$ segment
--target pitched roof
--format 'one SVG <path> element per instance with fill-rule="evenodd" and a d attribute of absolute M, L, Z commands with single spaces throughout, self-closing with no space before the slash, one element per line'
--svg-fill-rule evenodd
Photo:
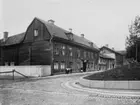
<path fill-rule="evenodd" d="M 25 35 L 25 32 L 12 36 L 8 37 L 8 39 L 4 42 L 2 41 L 3 39 L 1 41 L 1 43 L 4 43 L 1 45 L 9 46 L 7 45 L 12 45 L 20 43 L 23 39 Z"/>
<path fill-rule="evenodd" d="M 48 23 L 48 22 L 38 18 L 34 18 L 36 19 L 43 23 L 47 28 L 50 34 L 55 36 L 56 37 L 62 38 L 68 40 L 69 40 L 69 39 L 66 34 L 67 33 L 69 33 L 69 31 L 63 29 L 53 24 Z M 91 41 L 87 40 L 87 39 L 76 35 L 72 33 L 73 35 L 73 41 L 80 44 L 84 45 L 97 50 L 99 51 L 99 49 L 92 41 L 93 45 L 92 47 L 91 45 Z M 11 45 L 12 45 L 20 43 L 23 39 L 25 35 L 25 32 L 9 37 L 8 38 L 4 44 L 4 45 L 8 45 L 6 46 Z"/>
<path fill-rule="evenodd" d="M 103 58 L 110 59 L 115 59 L 109 56 L 104 54 L 100 54 L 99 56 Z"/>
<path fill-rule="evenodd" d="M 122 55 L 126 55 L 126 51 L 124 50 L 120 50 L 122 51 L 116 51 L 118 52 L 122 54 Z"/>
<path fill-rule="evenodd" d="M 122 55 L 120 52 L 113 50 L 105 46 L 104 46 L 100 48 L 100 50 L 104 48 L 112 52 L 117 54 Z"/>
<path fill-rule="evenodd" d="M 46 21 L 42 20 L 43 19 L 35 18 L 37 19 L 43 23 L 47 28 L 50 34 L 55 36 L 56 37 L 62 38 L 68 40 L 69 40 L 69 39 L 66 34 L 67 33 L 68 33 L 70 32 L 59 27 L 54 24 L 51 24 Z M 87 39 L 74 34 L 73 35 L 73 41 L 77 43 L 85 45 L 89 47 L 91 47 L 90 41 L 91 43 L 91 41 L 87 40 Z M 93 48 L 97 50 L 99 50 L 99 49 L 92 41 L 93 44 Z"/>

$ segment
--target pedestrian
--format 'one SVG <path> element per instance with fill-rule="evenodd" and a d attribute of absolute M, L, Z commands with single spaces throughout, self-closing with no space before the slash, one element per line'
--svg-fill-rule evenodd
<path fill-rule="evenodd" d="M 66 68 L 66 74 L 70 73 L 69 72 L 69 68 Z"/>

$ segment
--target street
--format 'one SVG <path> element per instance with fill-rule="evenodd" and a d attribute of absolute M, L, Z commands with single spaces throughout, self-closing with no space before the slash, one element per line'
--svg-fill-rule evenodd
<path fill-rule="evenodd" d="M 8 83 L 0 86 L 0 105 L 138 105 L 140 104 L 138 99 L 133 99 L 117 98 L 105 97 L 101 97 L 92 93 L 90 93 L 85 91 L 81 92 L 83 91 L 74 90 L 65 86 L 64 87 L 65 83 L 70 82 L 68 81 L 73 82 L 77 81 L 80 77 L 84 75 L 85 74 L 80 75 L 65 76 L 57 77 L 52 77 L 44 79 L 36 80 L 29 80 L 25 81 Z"/>

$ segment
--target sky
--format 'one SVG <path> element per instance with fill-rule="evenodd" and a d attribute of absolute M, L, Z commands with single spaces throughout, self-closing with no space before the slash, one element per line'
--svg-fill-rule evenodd
<path fill-rule="evenodd" d="M 128 24 L 129 26 L 133 20 L 134 22 L 135 16 L 136 16 L 140 14 L 140 0 L 0 0 L 0 38 L 4 37 L 3 36 L 3 32 L 5 31 L 9 31 L 9 36 L 17 34 L 23 32 L 25 32 L 27 28 L 31 22 L 34 18 L 34 17 L 38 17 L 42 19 L 48 21 L 46 20 L 52 19 L 54 20 L 56 25 L 67 30 L 72 27 L 72 32 L 80 36 L 80 34 L 84 34 L 86 38 L 90 40 L 95 43 L 98 47 L 108 44 L 110 48 L 114 47 L 116 51 L 117 50 L 124 50 L 125 48 L 125 42 L 126 36 L 130 35 L 129 34 L 128 29 Z"/>

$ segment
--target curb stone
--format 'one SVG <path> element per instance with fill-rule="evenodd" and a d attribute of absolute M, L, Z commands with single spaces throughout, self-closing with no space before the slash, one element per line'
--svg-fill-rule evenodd
<path fill-rule="evenodd" d="M 104 90 L 96 89 L 86 88 L 81 86 L 77 86 L 79 85 L 74 82 L 70 84 L 70 82 L 66 82 L 68 83 L 65 83 L 65 87 L 66 87 L 80 91 L 85 91 L 86 93 L 86 91 L 91 93 L 91 95 L 89 96 L 94 97 L 98 97 L 107 98 L 111 98 L 126 99 L 138 99 L 138 102 L 140 102 L 140 94 L 138 95 L 134 95 L 134 93 L 132 93 L 132 96 L 129 91 L 127 95 L 127 92 L 123 93 L 118 93 L 114 91 L 107 91 L 106 93 L 106 89 L 104 92 Z"/>

